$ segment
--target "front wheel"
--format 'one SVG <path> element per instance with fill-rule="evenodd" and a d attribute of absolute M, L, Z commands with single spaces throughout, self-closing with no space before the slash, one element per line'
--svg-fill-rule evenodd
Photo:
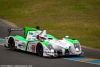
<path fill-rule="evenodd" d="M 38 44 L 36 50 L 37 54 L 42 57 L 43 55 L 43 46 L 40 44 Z"/>
<path fill-rule="evenodd" d="M 84 56 L 84 52 L 81 53 L 76 56 Z"/>

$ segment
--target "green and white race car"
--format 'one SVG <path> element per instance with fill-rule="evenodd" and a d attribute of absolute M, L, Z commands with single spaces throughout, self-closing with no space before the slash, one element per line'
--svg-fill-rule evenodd
<path fill-rule="evenodd" d="M 22 29 L 11 29 L 13 28 L 8 29 L 9 35 L 8 33 L 8 37 L 6 37 L 6 42 L 5 47 L 7 47 L 11 49 L 12 50 L 18 49 L 21 50 L 29 52 L 36 53 L 40 56 L 49 57 L 56 57 L 60 56 L 73 55 L 81 55 L 82 53 L 82 51 L 81 46 L 79 41 L 75 39 L 71 39 L 67 36 L 66 36 L 62 39 L 60 40 L 53 36 L 54 35 L 48 34 L 47 35 L 46 30 L 44 30 L 42 31 L 37 28 L 32 28 L 26 27 Z M 11 35 L 9 34 L 13 31 L 22 31 L 20 30 L 24 30 L 24 36 L 16 35 Z"/>

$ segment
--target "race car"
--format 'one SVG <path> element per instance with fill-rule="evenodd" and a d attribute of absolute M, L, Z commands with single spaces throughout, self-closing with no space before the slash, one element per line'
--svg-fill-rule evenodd
<path fill-rule="evenodd" d="M 39 28 L 35 28 L 25 27 L 26 28 L 18 29 L 11 29 L 13 28 L 8 29 L 8 36 L 6 38 L 6 42 L 5 47 L 7 47 L 11 49 L 12 50 L 18 49 L 21 50 L 29 52 L 36 53 L 40 56 L 43 57 L 41 56 L 46 57 L 52 57 L 65 56 L 72 55 L 76 55 L 80 56 L 82 53 L 82 51 L 81 46 L 79 41 L 75 39 L 70 39 L 69 36 L 66 36 L 60 40 L 54 36 L 50 34 L 47 34 L 46 30 L 41 31 Z M 24 30 L 24 36 L 18 35 L 11 35 L 9 34 L 13 31 L 22 31 L 20 30 Z"/>

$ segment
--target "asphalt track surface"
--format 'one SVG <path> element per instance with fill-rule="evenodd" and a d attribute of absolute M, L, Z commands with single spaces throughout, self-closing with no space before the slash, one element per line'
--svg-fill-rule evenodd
<path fill-rule="evenodd" d="M 84 56 L 81 57 L 70 56 L 64 57 L 52 58 L 48 58 L 40 57 L 35 54 L 34 54 L 27 52 L 16 50 L 17 51 L 12 51 L 9 49 L 2 46 L 4 45 L 0 45 L 0 67 L 2 67 L 2 65 L 32 65 L 32 67 L 81 67 L 79 66 L 84 67 L 100 67 L 100 51 L 98 50 L 91 49 L 85 48 L 82 47 L 84 52 Z M 4 23 L 0 20 L 0 38 L 1 38 L 0 42 L 4 41 L 3 40 L 7 35 L 7 28 L 11 27 L 10 26 Z M 89 63 L 85 62 L 87 61 L 84 62 L 77 61 L 76 59 L 79 59 L 80 61 L 80 57 L 81 58 L 83 61 L 85 57 L 85 59 L 89 59 L 88 62 L 91 62 Z M 14 33 L 23 34 L 20 32 L 16 32 Z M 97 64 L 92 64 L 95 63 Z M 94 60 L 95 59 L 97 60 Z M 93 61 L 90 61 L 91 60 Z"/>

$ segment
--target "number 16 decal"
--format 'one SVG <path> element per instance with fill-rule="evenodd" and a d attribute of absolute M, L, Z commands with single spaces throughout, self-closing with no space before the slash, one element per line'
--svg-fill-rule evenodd
<path fill-rule="evenodd" d="M 35 45 L 31 45 L 30 49 L 33 51 L 35 51 Z"/>

